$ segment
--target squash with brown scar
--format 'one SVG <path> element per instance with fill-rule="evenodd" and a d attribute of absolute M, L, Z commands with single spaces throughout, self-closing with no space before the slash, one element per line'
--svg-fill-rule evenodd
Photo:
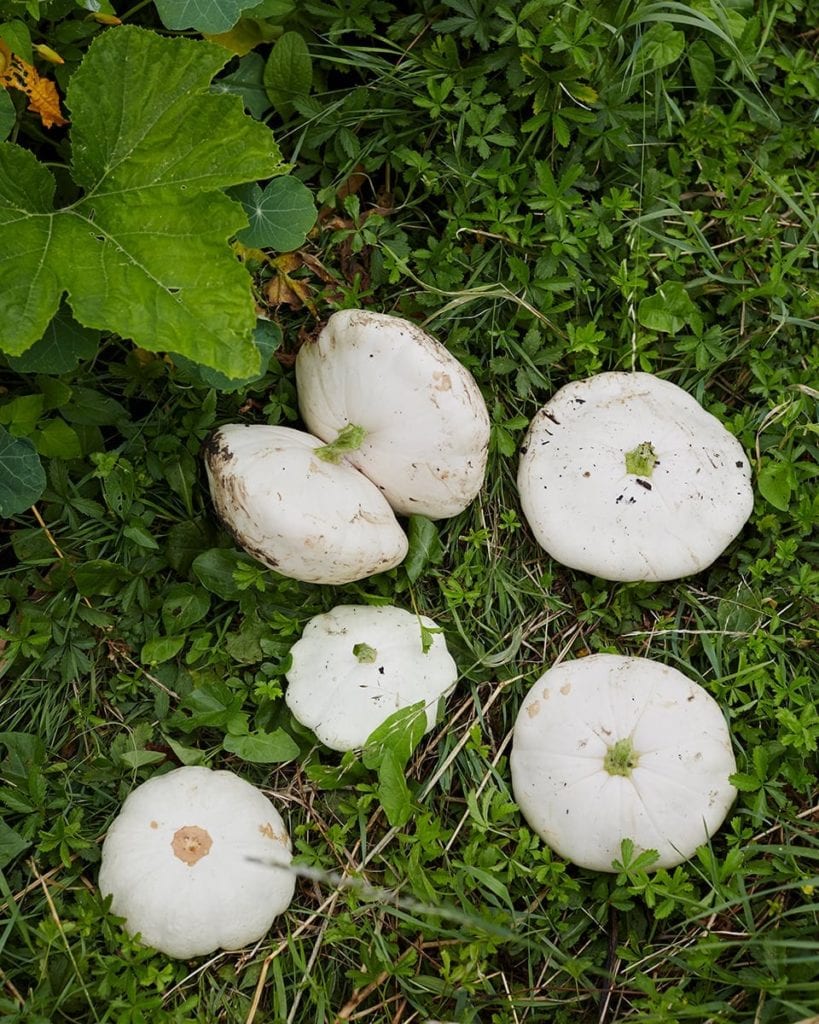
<path fill-rule="evenodd" d="M 287 868 L 291 860 L 291 846 L 284 823 L 270 800 L 253 786 L 229 771 L 212 771 L 203 767 L 184 767 L 146 781 L 128 796 L 103 845 L 99 884 L 103 896 L 111 896 L 111 911 L 125 919 L 126 931 L 171 957 L 186 958 L 210 953 L 219 948 L 235 949 L 260 939 L 291 902 L 296 878 Z"/>

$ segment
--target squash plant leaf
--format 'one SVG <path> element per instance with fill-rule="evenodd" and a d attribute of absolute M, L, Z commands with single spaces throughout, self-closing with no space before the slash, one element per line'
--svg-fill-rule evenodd
<path fill-rule="evenodd" d="M 282 343 L 282 333 L 277 324 L 266 320 L 259 320 L 253 334 L 254 344 L 258 350 L 261 361 L 259 371 L 255 374 L 237 379 L 232 379 L 218 371 L 204 367 L 178 356 L 174 356 L 173 361 L 187 378 L 199 385 L 225 392 L 234 392 L 243 390 L 265 377 L 273 354 Z"/>
<path fill-rule="evenodd" d="M 46 480 L 44 471 L 37 453 L 31 441 L 26 438 L 15 438 L 0 426 L 0 518 L 5 518 L 23 511 L 36 502 L 45 488 Z"/>
<path fill-rule="evenodd" d="M 18 373 L 63 374 L 72 370 L 82 361 L 93 358 L 97 351 L 101 335 L 96 331 L 83 327 L 72 318 L 69 309 L 63 304 L 50 322 L 42 338 L 20 356 L 8 356 L 9 365 Z"/>
<path fill-rule="evenodd" d="M 72 116 L 72 175 L 85 194 L 66 208 L 54 210 L 55 178 L 30 152 L 10 143 L 0 143 L 0 342 L 9 355 L 19 355 L 41 338 L 66 293 L 74 317 L 82 326 L 115 332 L 150 351 L 173 351 L 236 378 L 257 373 L 260 359 L 252 337 L 256 317 L 247 272 L 235 259 L 226 242 L 246 224 L 243 209 L 220 190 L 243 182 L 273 176 L 285 170 L 269 129 L 244 115 L 238 97 L 210 93 L 210 80 L 229 57 L 226 51 L 207 43 L 161 37 L 136 27 L 112 28 L 96 39 L 70 82 L 66 101 Z"/>

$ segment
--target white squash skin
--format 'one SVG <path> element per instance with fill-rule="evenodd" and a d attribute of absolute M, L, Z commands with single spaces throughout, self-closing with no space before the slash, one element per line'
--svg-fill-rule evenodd
<path fill-rule="evenodd" d="M 432 519 L 452 517 L 465 509 L 482 487 L 487 459 L 490 427 L 486 404 L 472 375 L 446 348 L 416 325 L 397 317 L 361 310 L 343 310 L 332 315 L 315 342 L 302 346 L 295 362 L 300 412 L 309 430 L 330 444 L 349 422 L 361 427 L 367 432 L 361 447 L 346 457 L 381 489 L 393 509 L 400 514 L 420 514 Z"/>
<path fill-rule="evenodd" d="M 263 793 L 231 772 L 192 767 L 180 768 L 144 782 L 127 797 L 104 842 L 98 884 L 104 897 L 112 893 L 112 913 L 125 918 L 129 934 L 139 933 L 143 942 L 177 959 L 205 955 L 218 948 L 237 949 L 263 937 L 279 914 L 288 908 L 295 889 L 295 874 L 269 863 L 290 864 L 291 844 L 281 816 Z M 213 844 L 207 853 L 190 866 L 174 854 L 172 842 L 179 829 L 192 826 L 206 830 Z M 263 864 L 248 861 L 248 856 L 258 858 Z"/>
<path fill-rule="evenodd" d="M 721 423 L 681 388 L 646 373 L 608 373 L 572 383 L 559 390 L 533 420 L 521 450 L 518 485 L 523 513 L 538 543 L 558 562 L 603 578 L 622 581 L 659 581 L 680 578 L 706 569 L 737 536 L 754 508 L 750 466 L 740 444 Z M 658 456 L 651 478 L 643 479 L 626 471 L 624 455 L 648 440 Z"/>
<path fill-rule="evenodd" d="M 397 566 L 407 554 L 408 542 L 390 507 L 377 488 L 345 460 L 334 465 L 313 454 L 323 441 L 301 431 L 279 426 L 229 424 L 216 431 L 206 446 L 205 463 L 212 499 L 219 517 L 240 545 L 254 557 L 288 577 L 311 583 L 342 584 L 365 578 Z"/>
<path fill-rule="evenodd" d="M 457 683 L 458 670 L 441 633 L 434 633 L 427 653 L 422 650 L 421 624 L 430 629 L 437 628 L 433 620 L 393 606 L 378 607 L 342 605 L 311 619 L 291 651 L 292 666 L 287 673 L 288 685 L 284 699 L 297 720 L 314 731 L 324 745 L 339 752 L 362 747 L 372 731 L 394 712 L 425 700 L 428 733 L 435 725 L 439 700 L 449 695 Z M 358 644 L 366 644 L 376 651 L 376 661 L 362 664 L 352 650 Z"/>
<path fill-rule="evenodd" d="M 623 838 L 633 839 L 636 852 L 654 848 L 661 855 L 653 867 L 672 867 L 689 858 L 721 825 L 737 794 L 728 777 L 737 770 L 729 733 L 720 708 L 704 689 L 673 668 L 644 659 L 602 654 L 560 664 L 541 676 L 526 695 L 515 723 L 510 762 L 514 795 L 528 824 L 558 853 L 582 867 L 611 872 L 612 861 L 620 858 Z M 609 748 L 620 739 L 631 739 L 638 762 L 629 777 L 609 774 L 602 764 Z"/>

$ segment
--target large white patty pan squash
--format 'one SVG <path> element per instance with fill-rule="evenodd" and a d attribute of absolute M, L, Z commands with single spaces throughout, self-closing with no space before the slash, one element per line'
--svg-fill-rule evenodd
<path fill-rule="evenodd" d="M 606 579 L 625 581 L 662 581 L 694 574 L 709 566 L 739 533 L 753 508 L 750 468 L 742 447 L 723 425 L 682 388 L 647 373 L 608 372 L 563 386 L 534 418 L 521 450 L 518 484 L 523 513 L 538 543 L 558 562 Z"/>
<path fill-rule="evenodd" d="M 611 872 L 613 860 L 620 857 L 622 839 L 632 839 L 637 853 L 651 848 L 660 854 L 654 867 L 671 867 L 689 858 L 721 825 L 736 795 L 728 777 L 736 771 L 729 732 L 719 706 L 703 688 L 672 668 L 647 659 L 601 654 L 559 664 L 541 676 L 526 695 L 514 725 L 511 764 L 513 790 L 524 817 L 545 842 L 562 856 L 583 867 Z"/>
<path fill-rule="evenodd" d="M 214 432 L 205 446 L 205 465 L 214 506 L 223 524 L 248 553 L 285 576 L 309 583 L 344 584 L 388 570 L 401 562 L 406 555 L 408 542 L 389 505 L 378 489 L 347 461 L 328 462 L 315 455 L 323 442 L 307 433 L 282 426 L 228 424 Z"/>
<path fill-rule="evenodd" d="M 184 958 L 208 954 L 219 948 L 237 949 L 263 937 L 276 917 L 291 904 L 296 878 L 287 868 L 291 860 L 291 844 L 281 817 L 265 794 L 231 772 L 188 766 L 151 778 L 130 793 L 104 840 L 99 880 L 102 895 L 112 895 L 112 912 L 125 918 L 128 932 L 171 957 Z"/>
<path fill-rule="evenodd" d="M 378 486 L 398 514 L 419 514 L 434 519 L 450 517 L 465 509 L 479 491 L 483 481 L 488 451 L 490 424 L 485 402 L 472 375 L 445 347 L 413 323 L 398 317 L 361 310 L 345 310 L 334 313 L 315 341 L 302 346 L 295 361 L 299 408 L 309 431 L 331 444 L 342 434 L 340 447 L 349 460 Z"/>

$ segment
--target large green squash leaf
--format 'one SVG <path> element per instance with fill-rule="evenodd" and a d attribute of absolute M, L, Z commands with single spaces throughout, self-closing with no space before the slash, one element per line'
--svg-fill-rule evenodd
<path fill-rule="evenodd" d="M 76 320 L 87 327 L 113 331 L 151 351 L 173 351 L 236 378 L 257 373 L 260 357 L 251 337 L 256 320 L 247 272 L 234 258 L 226 242 L 247 224 L 242 207 L 220 191 L 226 187 L 279 174 L 285 169 L 269 129 L 244 115 L 239 97 L 209 92 L 211 79 L 229 57 L 225 50 L 207 43 L 161 37 L 141 29 L 125 27 L 108 30 L 93 43 L 69 86 L 66 103 L 71 113 L 72 175 L 84 192 L 79 200 L 60 210 L 53 209 L 55 181 L 50 171 L 20 146 L 0 142 L 0 347 L 15 356 L 40 340 L 65 293 Z"/>

